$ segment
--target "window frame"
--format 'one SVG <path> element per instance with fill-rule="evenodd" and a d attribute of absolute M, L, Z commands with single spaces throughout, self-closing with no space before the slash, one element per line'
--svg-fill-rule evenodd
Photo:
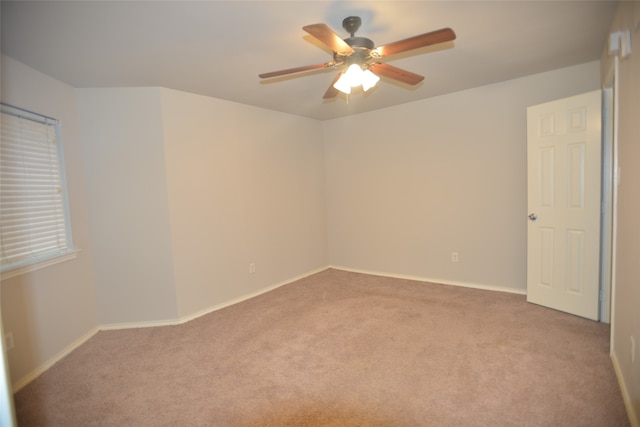
<path fill-rule="evenodd" d="M 56 181 L 59 185 L 59 198 L 51 206 L 58 204 L 62 209 L 61 221 L 63 225 L 57 227 L 64 235 L 64 244 L 46 252 L 23 258 L 13 262 L 5 263 L 5 259 L 0 259 L 0 274 L 2 280 L 71 259 L 76 257 L 77 251 L 74 247 L 72 234 L 71 219 L 68 197 L 68 191 L 64 158 L 63 142 L 61 136 L 61 124 L 59 120 L 51 117 L 5 103 L 0 101 L 0 116 L 6 115 L 15 117 L 19 120 L 27 120 L 45 126 L 49 126 L 53 129 L 55 140 L 55 149 L 57 164 L 57 171 Z M 0 170 L 0 178 L 4 177 Z"/>

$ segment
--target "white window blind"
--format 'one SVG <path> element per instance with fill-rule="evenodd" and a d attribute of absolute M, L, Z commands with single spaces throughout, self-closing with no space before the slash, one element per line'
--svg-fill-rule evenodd
<path fill-rule="evenodd" d="M 0 118 L 0 237 L 1 244 L 0 267 L 2 271 L 24 266 L 69 253 L 73 250 L 70 230 L 62 157 L 62 149 L 59 139 L 59 122 L 54 119 L 1 103 Z"/>

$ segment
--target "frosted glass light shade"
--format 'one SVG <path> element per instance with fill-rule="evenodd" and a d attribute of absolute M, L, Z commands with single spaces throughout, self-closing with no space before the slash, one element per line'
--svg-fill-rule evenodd
<path fill-rule="evenodd" d="M 362 74 L 362 85 L 363 89 L 365 92 L 367 91 L 376 85 L 380 79 L 379 77 L 369 70 L 367 68 Z"/>
<path fill-rule="evenodd" d="M 350 94 L 351 90 L 351 85 L 347 78 L 345 73 L 343 73 L 338 80 L 333 86 L 333 87 L 342 92 L 346 94 Z"/>
<path fill-rule="evenodd" d="M 363 71 L 359 64 L 351 64 L 346 71 L 345 76 L 348 80 L 349 84 L 353 87 L 360 86 L 362 81 Z"/>

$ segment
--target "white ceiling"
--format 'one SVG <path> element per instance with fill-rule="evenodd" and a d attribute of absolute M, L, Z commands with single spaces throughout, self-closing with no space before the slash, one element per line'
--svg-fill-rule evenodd
<path fill-rule="evenodd" d="M 319 119 L 327 119 L 386 107 L 599 59 L 604 46 L 616 1 L 372 1 L 362 2 L 340 1 L 42 1 L 3 1 L 1 5 L 1 41 L 3 53 L 74 87 L 105 87 L 160 86 Z M 306 24 L 325 23 L 343 37 L 348 37 L 342 26 L 342 19 L 352 14 L 362 17 L 362 26 L 356 35 L 369 38 L 379 45 L 449 26 L 458 34 L 455 41 L 386 58 L 385 62 L 426 77 L 422 83 L 413 87 L 385 79 L 367 94 L 340 95 L 329 102 L 321 99 L 337 71 L 331 68 L 260 82 L 259 73 L 331 61 L 331 52 L 301 29 Z"/>

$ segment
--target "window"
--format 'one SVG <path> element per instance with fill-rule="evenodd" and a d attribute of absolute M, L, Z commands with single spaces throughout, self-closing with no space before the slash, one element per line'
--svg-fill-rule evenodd
<path fill-rule="evenodd" d="M 0 271 L 4 272 L 28 266 L 73 253 L 64 175 L 62 150 L 59 134 L 59 124 L 58 120 L 2 103 L 0 105 Z"/>

